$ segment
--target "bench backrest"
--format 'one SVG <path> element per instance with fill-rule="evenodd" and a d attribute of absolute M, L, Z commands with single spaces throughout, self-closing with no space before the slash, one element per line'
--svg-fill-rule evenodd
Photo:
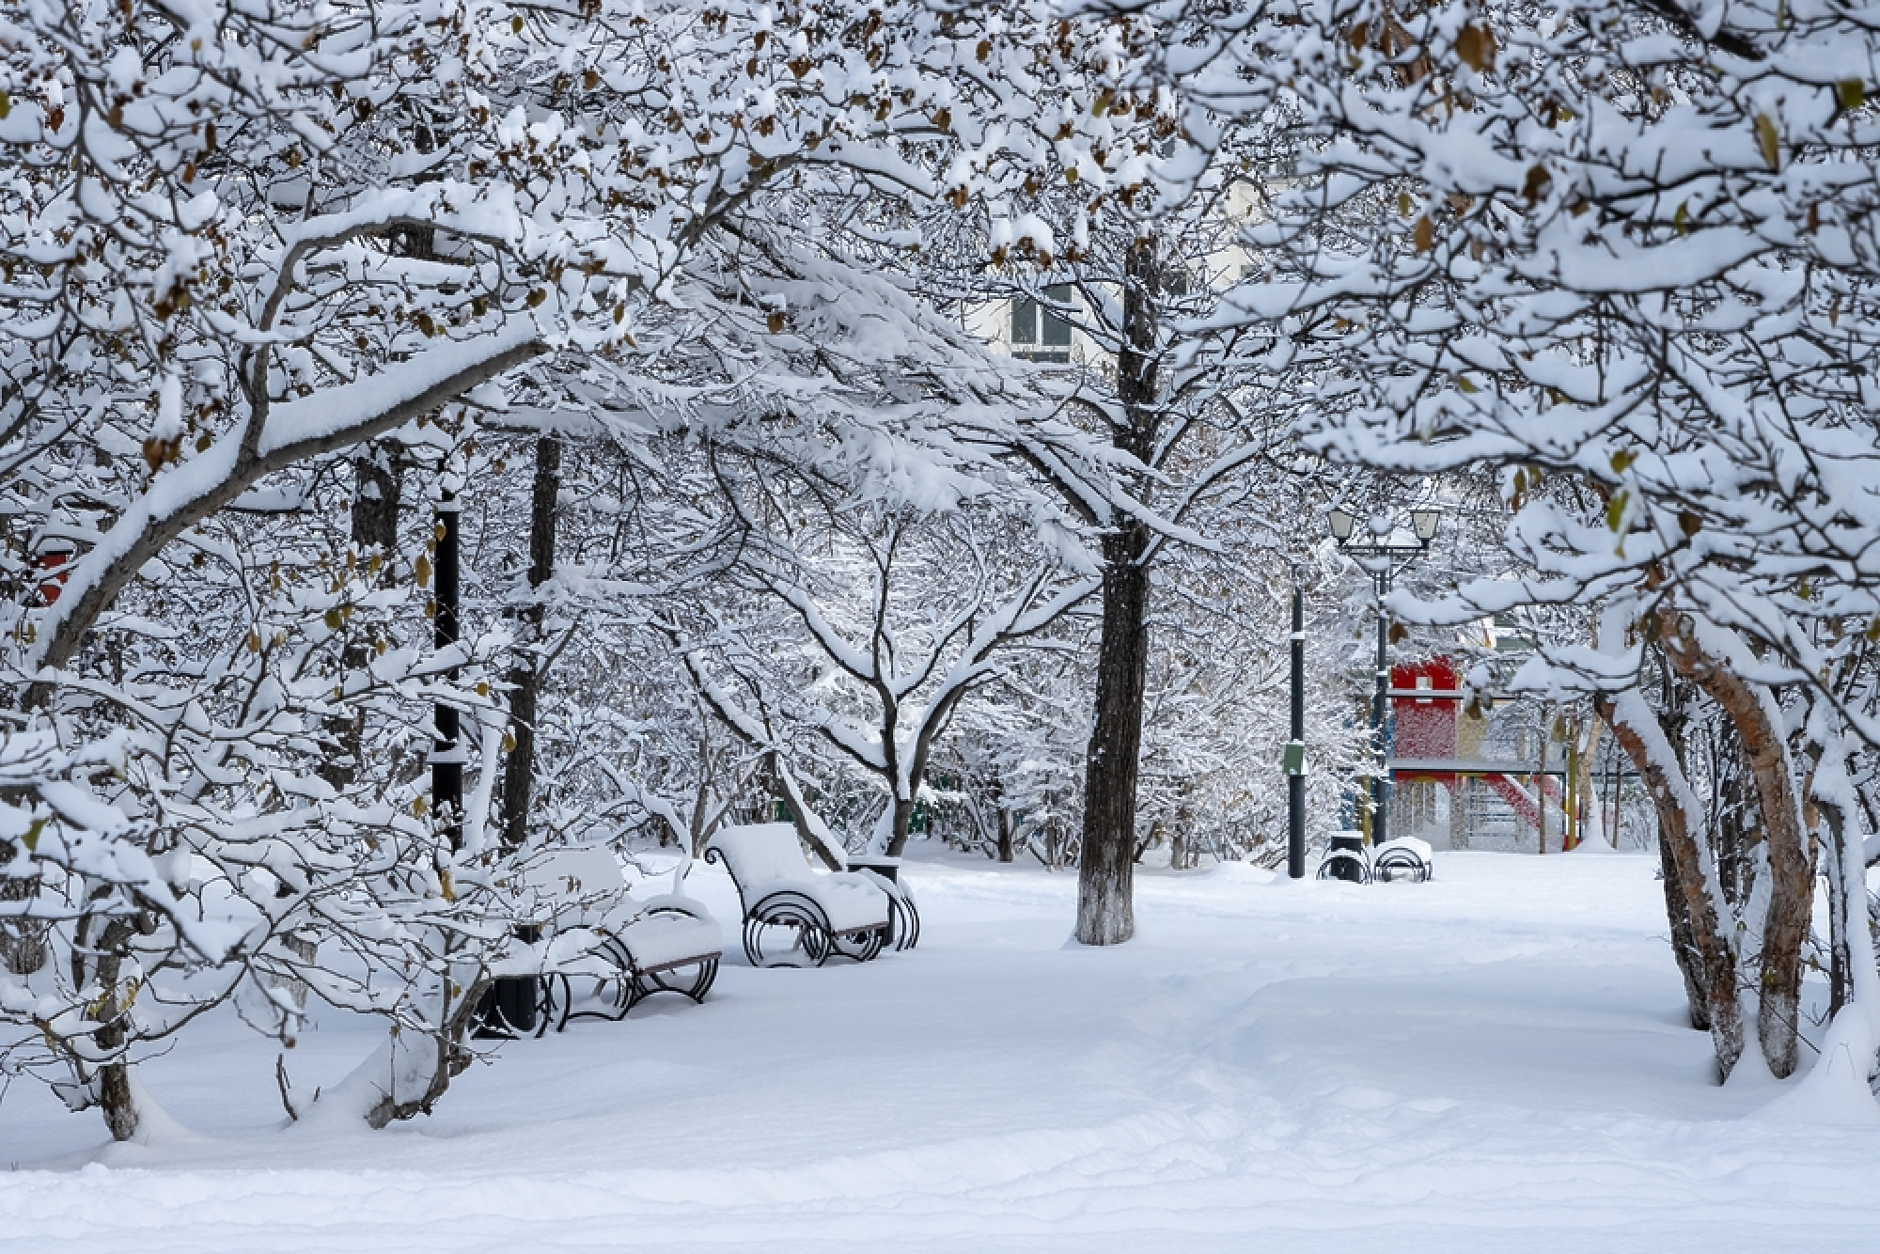
<path fill-rule="evenodd" d="M 731 826 L 720 829 L 712 838 L 709 846 L 718 852 L 741 893 L 748 893 L 774 882 L 803 880 L 812 874 L 793 824 L 780 822 L 771 824 Z"/>

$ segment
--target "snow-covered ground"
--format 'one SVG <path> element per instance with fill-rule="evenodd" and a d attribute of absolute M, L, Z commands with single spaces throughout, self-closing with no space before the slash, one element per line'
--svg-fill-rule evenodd
<path fill-rule="evenodd" d="M 459 1079 L 434 1118 L 385 1131 L 282 1125 L 270 1051 L 229 1021 L 206 1024 L 184 1051 L 147 1067 L 146 1084 L 177 1124 L 146 1146 L 104 1147 L 97 1115 L 68 1116 L 47 1093 L 16 1083 L 1 1103 L 0 1246 L 7 1253 L 574 1251 L 1005 1251 L 1648 1251 L 1872 1250 L 1880 1241 L 1880 1126 L 1817 1125 L 1761 1112 L 1781 1091 L 1770 1082 L 1714 1086 L 1708 1039 L 1686 1027 L 1651 857 L 1445 854 L 1429 885 L 1294 884 L 1240 867 L 1138 880 L 1139 940 L 1108 951 L 1067 945 L 1074 877 L 958 860 L 922 860 L 910 872 L 926 920 L 921 949 L 861 966 L 755 972 L 729 957 L 708 1005 L 655 999 L 623 1024 L 577 1023 L 562 1037 L 515 1043 Z M 361 1031 L 330 1026 L 306 1034 L 288 1059 L 297 1087 L 333 1083 L 371 1048 Z M 700 866 L 693 887 L 726 921 L 735 916 L 728 883 Z"/>

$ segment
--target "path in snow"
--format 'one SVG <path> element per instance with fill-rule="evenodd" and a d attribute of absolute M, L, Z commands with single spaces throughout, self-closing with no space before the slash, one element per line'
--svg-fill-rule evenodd
<path fill-rule="evenodd" d="M 16 1083 L 1 1108 L 0 1233 L 4 1254 L 580 1251 L 1313 1251 L 1649 1251 L 1871 1250 L 1880 1240 L 1880 1128 L 1816 1127 L 1755 1117 L 1776 1089 L 1712 1085 L 1708 1039 L 1686 1027 L 1649 857 L 1448 855 L 1430 885 L 1292 884 L 1240 867 L 1138 880 L 1139 940 L 1107 951 L 1067 945 L 1074 877 L 956 860 L 918 862 L 910 872 L 926 920 L 921 949 L 863 966 L 757 972 L 729 961 L 707 1006 L 655 1000 L 619 1026 L 589 1020 L 559 1038 L 516 1043 L 459 1079 L 434 1118 L 383 1132 L 280 1127 L 270 1050 L 223 1021 L 147 1071 L 148 1087 L 190 1133 L 145 1146 L 100 1147 L 101 1126 Z M 357 1027 L 310 1031 L 289 1058 L 297 1085 L 331 1084 L 370 1049 Z M 701 866 L 694 888 L 727 921 L 736 907 L 727 882 Z"/>

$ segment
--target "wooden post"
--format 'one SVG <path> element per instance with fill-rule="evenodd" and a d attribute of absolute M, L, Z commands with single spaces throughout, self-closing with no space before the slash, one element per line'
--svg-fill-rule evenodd
<path fill-rule="evenodd" d="M 1563 841 L 1563 851 L 1570 851 L 1579 844 L 1579 793 L 1578 788 L 1579 774 L 1578 765 L 1580 748 L 1578 731 L 1572 731 L 1567 743 L 1566 780 L 1564 790 L 1565 803 Z"/>
<path fill-rule="evenodd" d="M 1534 778 L 1537 806 L 1537 853 L 1543 856 L 1546 852 L 1546 796 L 1545 789 L 1548 729 L 1545 711 L 1543 707 L 1538 728 L 1538 767 Z"/>

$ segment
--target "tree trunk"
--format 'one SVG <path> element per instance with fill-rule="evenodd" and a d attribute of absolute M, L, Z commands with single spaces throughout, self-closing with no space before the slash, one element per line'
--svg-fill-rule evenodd
<path fill-rule="evenodd" d="M 1741 1004 L 1737 995 L 1737 963 L 1726 937 L 1704 864 L 1702 851 L 1690 824 L 1692 794 L 1670 751 L 1675 739 L 1645 704 L 1642 694 L 1634 690 L 1619 697 L 1601 696 L 1598 710 L 1646 784 L 1659 820 L 1661 852 L 1666 868 L 1665 897 L 1675 953 L 1691 1005 L 1692 1025 L 1705 1024 L 1709 1028 L 1722 1077 L 1727 1078 L 1746 1044 Z"/>
<path fill-rule="evenodd" d="M 511 850 L 521 847 L 527 837 L 536 762 L 536 723 L 549 660 L 542 649 L 545 607 L 534 598 L 522 611 L 523 626 L 515 663 L 507 674 L 511 746 L 506 757 L 501 792 L 501 825 L 504 847 Z M 529 588 L 534 593 L 553 576 L 555 561 L 555 533 L 562 449 L 560 438 L 545 434 L 538 438 L 531 503 Z"/>
<path fill-rule="evenodd" d="M 1604 726 L 1603 720 L 1589 713 L 1580 726 L 1575 775 L 1572 826 L 1575 847 L 1587 843 L 1586 820 L 1589 812 L 1598 810 L 1597 790 L 1594 784 L 1594 765 Z M 1603 834 L 1604 824 L 1602 814 L 1595 830 Z"/>
<path fill-rule="evenodd" d="M 372 561 L 378 561 L 377 584 L 388 588 L 394 581 L 404 472 L 408 464 L 402 445 L 381 441 L 366 445 L 353 459 L 354 489 L 350 510 L 350 537 L 354 553 L 369 571 Z M 315 774 L 341 792 L 356 782 L 364 760 L 365 717 L 362 709 L 323 719 L 324 746 Z M 373 655 L 363 632 L 355 632 L 341 648 L 340 676 L 365 672 Z M 319 937 L 315 932 L 292 932 L 284 938 L 285 947 L 303 961 L 311 963 L 317 955 Z M 276 985 L 286 989 L 298 1009 L 304 1009 L 309 989 L 304 980 L 291 976 Z M 282 884 L 276 895 L 291 896 L 292 891 Z"/>
<path fill-rule="evenodd" d="M 350 513 L 352 545 L 360 560 L 369 563 L 376 557 L 381 561 L 378 574 L 379 586 L 389 586 L 394 576 L 393 562 L 398 549 L 398 523 L 406 461 L 401 448 L 388 442 L 374 442 L 354 458 L 354 490 Z M 336 789 L 343 790 L 356 781 L 363 758 L 364 714 L 357 711 L 325 718 L 323 726 L 326 743 L 317 774 Z M 342 646 L 341 675 L 357 673 L 369 667 L 372 649 L 362 637 L 355 637 Z"/>
<path fill-rule="evenodd" d="M 1088 748 L 1076 939 L 1087 946 L 1126 942 L 1133 934 L 1133 873 L 1137 798 L 1149 641 L 1149 528 L 1134 516 L 1119 518 L 1103 539 L 1102 628 L 1096 679 L 1095 717 Z M 1158 324 L 1163 278 L 1154 239 L 1143 239 L 1125 256 L 1122 339 L 1117 364 L 1117 392 L 1125 422 L 1112 433 L 1115 446 L 1147 465 L 1153 462 L 1159 425 Z"/>
<path fill-rule="evenodd" d="M 1855 962 L 1871 960 L 1872 948 L 1855 943 L 1859 929 L 1868 925 L 1868 912 L 1857 815 L 1848 814 L 1846 800 L 1859 794 L 1848 777 L 1846 752 L 1837 729 L 1839 721 L 1831 703 L 1816 697 L 1809 721 L 1805 750 L 1810 765 L 1803 788 L 1805 800 L 1804 819 L 1819 848 L 1826 881 L 1829 942 L 1830 1022 L 1855 999 L 1862 982 L 1857 977 Z"/>
<path fill-rule="evenodd" d="M 80 919 L 72 967 L 76 986 L 100 988 L 100 996 L 86 1008 L 85 1019 L 99 1025 L 90 1037 L 86 1053 L 108 1060 L 98 1065 L 95 1077 L 96 1097 L 108 1130 L 115 1141 L 130 1141 L 137 1135 L 141 1121 L 125 1053 L 131 1037 L 125 1020 L 135 993 L 122 988 L 123 962 L 137 928 L 129 918 L 115 918 L 106 923 L 93 946 L 89 944 L 90 920 Z M 86 1081 L 87 1066 L 76 1067 L 80 1082 Z"/>
<path fill-rule="evenodd" d="M 121 1060 L 102 1066 L 99 1079 L 100 1103 L 104 1119 L 114 1141 L 123 1142 L 132 1140 L 138 1131 L 141 1120 L 130 1081 L 129 1064 Z M 99 1031 L 97 1039 L 101 1047 L 121 1046 L 121 1040 L 106 1040 L 108 1036 L 121 1037 L 121 1031 L 105 1030 Z"/>
<path fill-rule="evenodd" d="M 1076 939 L 1087 946 L 1126 942 L 1133 934 L 1133 873 L 1139 764 L 1149 642 L 1148 629 L 1149 577 L 1141 558 L 1148 541 L 1147 529 L 1131 519 L 1104 540 L 1103 615 L 1096 685 L 1096 712 L 1088 752 Z"/>
<path fill-rule="evenodd" d="M 1661 839 L 1659 845 L 1663 890 L 1672 946 L 1686 992 L 1691 1025 L 1695 1030 L 1708 1031 L 1710 1027 L 1710 1006 L 1704 983 L 1705 977 L 1703 950 L 1698 944 L 1683 893 L 1679 868 L 1673 853 L 1673 842 Z"/>
<path fill-rule="evenodd" d="M 1826 829 L 1824 842 L 1829 925 L 1830 977 L 1829 1020 L 1833 1019 L 1850 1000 L 1853 989 L 1850 928 L 1862 925 L 1864 912 L 1856 904 L 1862 895 L 1847 883 L 1847 836 L 1846 817 L 1838 803 L 1813 792 L 1821 756 L 1821 745 L 1810 746 L 1814 766 L 1809 775 L 1808 788 L 1811 804 L 1810 827 Z"/>
<path fill-rule="evenodd" d="M 912 799 L 897 798 L 892 802 L 892 817 L 891 836 L 886 848 L 887 856 L 901 858 L 911 835 L 911 822 L 916 810 L 916 802 Z"/>
<path fill-rule="evenodd" d="M 424 1048 L 435 1051 L 424 1088 L 414 1096 L 399 1096 L 395 1082 L 366 1113 L 366 1122 L 372 1129 L 381 1129 L 392 1122 L 412 1119 L 421 1114 L 428 1115 L 447 1090 L 450 1081 L 470 1065 L 473 1056 L 463 1046 L 476 1010 L 492 983 L 490 976 L 483 975 L 460 992 L 453 1002 L 450 998 L 451 990 L 446 981 L 444 1015 L 436 1034 L 426 1038 Z"/>
<path fill-rule="evenodd" d="M 1762 926 L 1757 1023 L 1759 1040 L 1766 1061 L 1776 1078 L 1786 1078 L 1796 1069 L 1802 968 L 1801 956 L 1812 914 L 1814 850 L 1804 834 L 1784 736 L 1764 702 L 1762 690 L 1752 686 L 1728 666 L 1707 655 L 1694 640 L 1694 628 L 1670 610 L 1660 610 L 1660 628 L 1667 656 L 1678 671 L 1698 683 L 1725 712 L 1740 739 L 1742 752 L 1753 779 L 1767 861 L 1767 907 Z"/>
<path fill-rule="evenodd" d="M 0 918 L 0 964 L 7 973 L 18 976 L 32 975 L 44 966 L 49 952 L 46 941 L 47 925 L 26 917 Z M 0 908 L 16 903 L 31 901 L 39 891 L 39 873 L 36 869 L 25 874 L 0 878 Z M 20 853 L 15 842 L 0 840 L 0 864 L 10 864 Z"/>
<path fill-rule="evenodd" d="M 1753 784 L 1739 737 L 1727 722 L 1717 732 L 1723 744 L 1712 747 L 1716 758 L 1712 763 L 1713 820 L 1710 826 L 1710 840 L 1725 898 L 1734 910 L 1743 911 L 1751 901 L 1766 851 L 1752 793 Z"/>
<path fill-rule="evenodd" d="M 1002 780 L 995 775 L 987 782 L 988 800 L 993 815 L 996 857 L 1000 863 L 1011 863 L 1015 858 L 1016 818 L 1006 804 L 1005 792 Z M 980 828 L 983 835 L 984 826 L 981 822 Z"/>

